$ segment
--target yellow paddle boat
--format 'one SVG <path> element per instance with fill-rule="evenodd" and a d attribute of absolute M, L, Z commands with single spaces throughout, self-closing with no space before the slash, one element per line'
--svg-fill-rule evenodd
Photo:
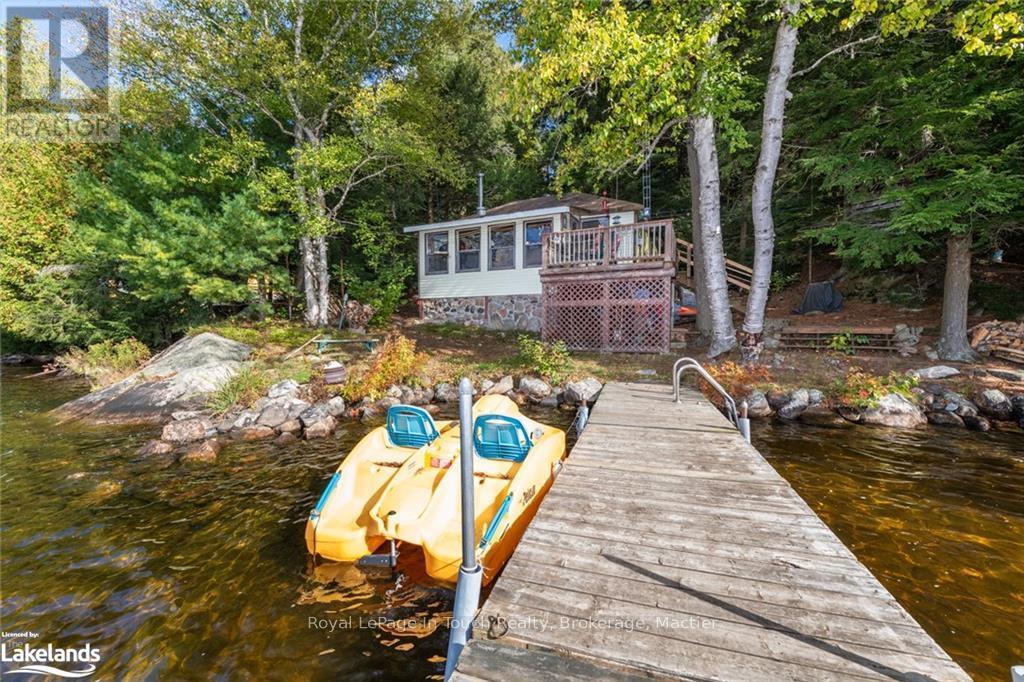
<path fill-rule="evenodd" d="M 434 421 L 423 408 L 397 404 L 389 409 L 386 424 L 365 436 L 338 468 L 308 519 L 305 535 L 308 550 L 315 556 L 334 561 L 357 561 L 377 551 L 387 541 L 408 543 L 422 547 L 427 574 L 440 581 L 455 583 L 461 558 L 460 493 L 460 430 L 458 421 Z M 514 402 L 502 395 L 484 396 L 473 406 L 474 486 L 477 557 L 484 570 L 484 583 L 489 582 L 507 561 L 560 469 L 565 453 L 565 431 L 523 417 Z"/>

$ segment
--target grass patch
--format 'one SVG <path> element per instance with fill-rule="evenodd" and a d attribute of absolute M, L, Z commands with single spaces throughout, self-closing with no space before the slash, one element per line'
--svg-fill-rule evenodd
<path fill-rule="evenodd" d="M 416 330 L 441 339 L 470 339 L 475 338 L 488 331 L 480 328 L 467 325 L 462 325 L 451 322 L 444 322 L 440 323 L 419 323 Z"/>
<path fill-rule="evenodd" d="M 344 332 L 333 329 L 321 329 L 310 327 L 300 323 L 277 319 L 268 319 L 260 322 L 240 320 L 229 320 L 193 327 L 186 332 L 190 335 L 208 332 L 264 350 L 267 355 L 276 347 L 278 351 L 286 352 L 297 348 L 315 336 L 320 335 L 332 338 L 350 338 L 356 336 L 348 332 Z"/>
<path fill-rule="evenodd" d="M 58 362 L 73 372 L 87 377 L 93 389 L 104 387 L 125 378 L 144 364 L 151 356 L 150 351 L 145 345 L 133 338 L 117 342 L 108 340 L 89 346 L 85 349 L 73 348 L 58 358 Z"/>
<path fill-rule="evenodd" d="M 207 407 L 217 415 L 225 412 L 237 405 L 248 407 L 261 397 L 274 382 L 274 378 L 268 370 L 253 364 L 248 364 L 241 368 L 238 372 L 207 399 Z"/>

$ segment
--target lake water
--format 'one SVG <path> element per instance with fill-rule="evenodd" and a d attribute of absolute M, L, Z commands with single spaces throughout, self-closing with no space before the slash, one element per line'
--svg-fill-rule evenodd
<path fill-rule="evenodd" d="M 189 467 L 136 456 L 136 448 L 157 433 L 157 428 L 58 424 L 47 411 L 84 391 L 79 383 L 24 378 L 25 370 L 4 368 L 2 386 L 2 519 L 0 525 L 3 630 L 39 632 L 37 645 L 92 646 L 103 654 L 98 669 L 106 679 L 438 679 L 443 671 L 452 592 L 427 580 L 417 556 L 403 552 L 396 575 L 309 561 L 302 536 L 305 519 L 340 460 L 370 427 L 346 420 L 332 438 L 280 448 L 262 442 L 226 446 L 215 464 Z M 980 434 L 931 430 L 908 433 L 859 428 L 839 431 L 780 425 L 755 426 L 757 446 L 929 632 L 974 676 L 1006 680 L 1010 663 L 1024 661 L 1024 439 L 1020 432 Z M 556 412 L 531 415 L 564 426 L 571 416 Z"/>
<path fill-rule="evenodd" d="M 852 551 L 946 651 L 976 680 L 1008 680 L 1011 665 L 1024 663 L 1024 432 L 1014 427 L 985 433 L 933 428 L 912 431 L 862 427 L 834 429 L 778 423 L 755 425 L 754 444 Z"/>

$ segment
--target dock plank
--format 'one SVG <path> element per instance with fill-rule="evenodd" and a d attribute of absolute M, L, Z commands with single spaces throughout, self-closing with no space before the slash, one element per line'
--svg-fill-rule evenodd
<path fill-rule="evenodd" d="M 969 679 L 757 451 L 698 393 L 686 390 L 676 404 L 665 385 L 608 383 L 564 468 L 480 611 L 474 636 L 459 661 L 455 680 L 548 679 L 830 680 L 965 680 Z"/>

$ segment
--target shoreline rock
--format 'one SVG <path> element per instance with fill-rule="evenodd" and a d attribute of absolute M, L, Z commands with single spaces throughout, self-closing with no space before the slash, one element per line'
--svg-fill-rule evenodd
<path fill-rule="evenodd" d="M 102 422 L 152 423 L 166 421 L 174 412 L 202 410 L 206 397 L 218 389 L 239 371 L 252 352 L 250 347 L 212 333 L 203 333 L 192 337 L 185 337 L 155 356 L 139 370 L 122 380 L 61 405 L 54 411 L 65 416 Z"/>

